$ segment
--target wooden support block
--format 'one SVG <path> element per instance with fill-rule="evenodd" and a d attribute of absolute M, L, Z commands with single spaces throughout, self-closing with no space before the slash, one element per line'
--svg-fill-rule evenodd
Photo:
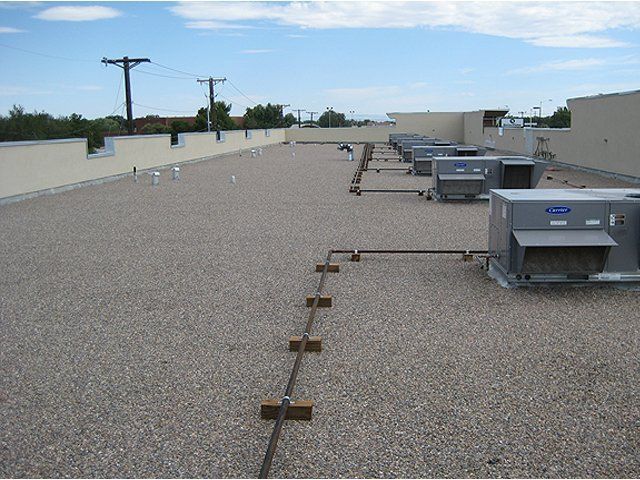
<path fill-rule="evenodd" d="M 327 271 L 330 272 L 339 273 L 339 263 L 329 263 Z M 322 272 L 324 269 L 324 263 L 317 263 L 316 266 L 316 272 Z"/>
<path fill-rule="evenodd" d="M 361 257 L 359 253 L 353 253 L 351 256 L 351 261 L 354 262 L 359 262 Z"/>
<path fill-rule="evenodd" d="M 305 400 L 297 400 L 291 402 L 287 410 L 287 413 L 285 417 L 288 420 L 311 420 L 312 414 L 313 402 Z M 262 419 L 276 419 L 281 405 L 281 400 L 275 399 L 262 400 L 260 407 Z"/>
<path fill-rule="evenodd" d="M 463 261 L 465 262 L 469 262 L 473 261 L 473 255 L 468 253 L 465 253 L 461 256 L 463 256 Z"/>
<path fill-rule="evenodd" d="M 307 342 L 305 347 L 305 351 L 316 352 L 322 351 L 322 337 L 318 336 L 310 336 Z M 297 352 L 299 350 L 300 344 L 302 341 L 302 336 L 291 336 L 289 339 L 289 350 Z"/>
<path fill-rule="evenodd" d="M 318 308 L 332 307 L 332 296 L 330 295 L 320 295 L 320 297 L 318 303 Z M 312 307 L 313 303 L 314 303 L 315 295 L 309 295 L 306 297 L 306 301 L 307 307 Z"/>

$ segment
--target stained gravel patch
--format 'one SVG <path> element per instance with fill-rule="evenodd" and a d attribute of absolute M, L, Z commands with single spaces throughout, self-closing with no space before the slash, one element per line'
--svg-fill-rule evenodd
<path fill-rule="evenodd" d="M 0 476 L 19 477 L 256 477 L 273 424 L 259 419 L 259 400 L 281 395 L 294 359 L 286 344 L 289 335 L 300 333 L 306 318 L 303 296 L 315 290 L 319 277 L 312 269 L 329 248 L 486 248 L 487 203 L 441 204 L 413 195 L 351 195 L 347 189 L 357 162 L 346 162 L 335 146 L 297 145 L 295 159 L 287 146 L 268 147 L 261 158 L 231 156 L 181 167 L 182 182 L 170 183 L 167 171 L 155 190 L 146 175 L 138 185 L 127 179 L 0 207 Z M 335 307 L 319 313 L 315 331 L 324 337 L 324 352 L 305 356 L 295 396 L 316 401 L 313 422 L 287 422 L 274 463 L 272 477 L 494 477 L 637 477 L 640 473 L 639 294 L 602 287 L 503 290 L 475 265 L 453 257 L 364 256 L 359 264 L 340 259 L 342 271 L 329 277 L 325 290 L 334 295 Z M 368 172 L 364 181 L 407 185 L 420 180 L 408 175 Z M 600 177 L 565 170 L 566 177 L 598 187 Z"/>

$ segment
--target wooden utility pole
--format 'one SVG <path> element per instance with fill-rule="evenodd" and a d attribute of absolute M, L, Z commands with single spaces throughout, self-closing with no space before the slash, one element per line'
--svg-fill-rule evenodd
<path fill-rule="evenodd" d="M 300 129 L 301 126 L 301 112 L 306 112 L 306 110 L 302 109 L 293 109 L 291 110 L 297 111 L 298 125 Z"/>
<path fill-rule="evenodd" d="M 109 59 L 103 57 L 102 61 L 105 65 L 112 64 L 124 69 L 125 94 L 127 113 L 127 128 L 129 136 L 134 134 L 134 125 L 132 107 L 130 79 L 130 70 L 142 63 L 151 62 L 149 58 L 130 58 L 126 56 L 120 59 Z"/>
<path fill-rule="evenodd" d="M 197 79 L 198 83 L 209 83 L 209 106 L 211 118 L 211 122 L 214 126 L 214 130 L 217 131 L 218 130 L 217 123 L 217 110 L 215 106 L 215 99 L 214 88 L 217 83 L 223 83 L 226 81 L 226 77 L 220 78 L 216 78 L 210 77 L 207 79 Z M 211 130 L 211 124 L 208 125 L 208 132 L 212 131 Z"/>

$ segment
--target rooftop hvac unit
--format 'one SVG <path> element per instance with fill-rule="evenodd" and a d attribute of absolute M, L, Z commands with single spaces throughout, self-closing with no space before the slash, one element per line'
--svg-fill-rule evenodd
<path fill-rule="evenodd" d="M 437 146 L 434 145 L 430 146 L 417 146 L 412 148 L 413 162 L 412 173 L 416 175 L 432 175 L 432 157 L 449 156 L 454 156 L 458 157 L 463 156 L 484 156 L 486 152 L 486 148 L 482 147 L 463 145 Z"/>
<path fill-rule="evenodd" d="M 413 134 L 409 133 L 410 134 L 395 134 L 393 135 L 397 135 L 392 138 L 390 136 L 390 143 L 393 148 L 397 150 L 399 145 L 402 140 L 406 140 L 411 139 L 420 138 L 421 136 L 417 134 Z"/>
<path fill-rule="evenodd" d="M 403 162 L 411 162 L 413 158 L 412 152 L 414 147 L 428 145 L 434 139 L 424 138 L 406 139 L 402 140 L 398 147 L 398 153 L 401 155 Z"/>
<path fill-rule="evenodd" d="M 406 137 L 402 137 L 397 140 L 396 149 L 399 155 L 403 154 L 405 147 L 405 143 L 409 147 L 415 145 L 426 144 L 424 143 L 428 141 L 428 137 L 424 137 L 415 135 L 417 136 Z"/>
<path fill-rule="evenodd" d="M 490 273 L 497 279 L 509 285 L 562 282 L 609 282 L 640 281 L 640 189 L 540 189 L 536 190 L 495 190 L 491 191 L 489 241 Z"/>
<path fill-rule="evenodd" d="M 545 162 L 526 157 L 481 156 L 483 157 L 432 157 L 434 195 L 439 200 L 488 199 L 490 189 L 508 188 L 513 189 L 528 189 L 535 188 L 548 164 Z"/>

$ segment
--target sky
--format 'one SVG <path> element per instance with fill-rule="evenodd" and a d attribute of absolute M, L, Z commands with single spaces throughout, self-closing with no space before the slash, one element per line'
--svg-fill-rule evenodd
<path fill-rule="evenodd" d="M 45 111 L 59 116 L 75 112 L 90 118 L 125 112 L 121 68 L 100 64 L 101 58 L 144 57 L 152 60 L 133 69 L 131 77 L 135 117 L 150 114 L 169 116 L 192 115 L 207 102 L 206 88 L 196 82 L 196 77 L 226 77 L 228 81 L 218 86 L 217 99 L 233 103 L 232 114 L 242 115 L 247 107 L 266 102 L 285 104 L 308 111 L 323 112 L 329 107 L 355 118 L 385 119 L 386 112 L 413 111 L 462 111 L 508 107 L 513 115 L 541 104 L 545 115 L 566 104 L 566 98 L 640 89 L 640 2 L 517 2 L 505 2 L 8 2 L 0 4 L 0 114 L 6 114 L 15 103 L 30 111 Z"/>

